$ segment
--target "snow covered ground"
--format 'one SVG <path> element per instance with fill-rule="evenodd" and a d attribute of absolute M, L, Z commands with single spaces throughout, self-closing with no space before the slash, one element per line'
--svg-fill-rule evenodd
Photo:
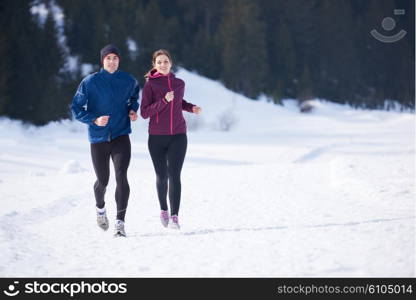
<path fill-rule="evenodd" d="M 189 115 L 188 151 L 182 175 L 182 199 L 180 217 L 182 228 L 179 232 L 163 228 L 160 223 L 154 171 L 147 148 L 147 119 L 133 123 L 132 146 L 132 159 L 129 171 L 131 194 L 126 219 L 127 238 L 113 238 L 112 231 L 102 232 L 96 225 L 92 186 L 95 180 L 85 126 L 77 122 L 51 123 L 41 129 L 0 118 L 0 254 L 0 277 L 368 277 L 415 277 L 415 115 L 410 113 L 358 110 L 326 102 L 316 102 L 317 108 L 312 114 L 300 114 L 293 101 L 285 101 L 285 106 L 278 106 L 262 101 L 251 101 L 226 89 L 220 84 L 180 69 L 177 75 L 187 83 L 185 99 L 203 107 L 203 116 Z M 113 229 L 115 215 L 114 191 L 115 181 L 112 173 L 105 201 Z M 220 118 L 235 119 L 229 131 L 220 131 Z"/>

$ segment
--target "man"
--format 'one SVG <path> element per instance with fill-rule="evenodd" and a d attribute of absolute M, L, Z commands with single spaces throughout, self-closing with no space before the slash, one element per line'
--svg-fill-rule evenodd
<path fill-rule="evenodd" d="M 121 56 L 117 46 L 110 44 L 100 50 L 101 62 L 103 67 L 99 72 L 89 75 L 82 80 L 72 101 L 71 110 L 76 119 L 88 125 L 88 131 L 92 160 L 97 179 L 94 185 L 94 192 L 96 203 L 97 220 L 98 226 L 104 230 L 110 228 L 106 212 L 104 198 L 109 179 L 110 171 L 110 156 L 114 166 L 116 181 L 116 190 L 115 197 L 117 209 L 117 214 L 115 226 L 115 236 L 126 236 L 124 224 L 130 190 L 127 178 L 127 170 L 130 162 L 131 152 L 131 146 L 129 136 L 131 129 L 130 121 L 137 121 L 138 99 L 140 88 L 136 79 L 131 75 L 118 69 Z"/>

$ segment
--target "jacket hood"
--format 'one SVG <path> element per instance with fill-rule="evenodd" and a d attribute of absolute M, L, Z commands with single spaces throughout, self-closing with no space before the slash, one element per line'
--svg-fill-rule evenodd
<path fill-rule="evenodd" d="M 165 75 L 160 73 L 155 69 L 152 69 L 149 73 L 149 79 L 154 79 L 162 77 L 170 76 L 171 77 L 175 77 L 175 75 L 174 74 L 170 72 L 170 73 Z"/>

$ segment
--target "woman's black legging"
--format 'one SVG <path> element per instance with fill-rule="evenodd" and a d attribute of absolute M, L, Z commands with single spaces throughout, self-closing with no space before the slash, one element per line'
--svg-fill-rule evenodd
<path fill-rule="evenodd" d="M 175 135 L 149 135 L 148 144 L 149 150 L 153 163 L 156 174 L 156 186 L 161 210 L 168 210 L 167 202 L 168 181 L 169 183 L 169 198 L 171 215 L 178 215 L 181 195 L 181 181 L 180 177 L 187 147 L 187 138 L 186 134 L 179 134 Z"/>
<path fill-rule="evenodd" d="M 105 205 L 104 197 L 109 180 L 110 172 L 109 162 L 111 157 L 114 166 L 116 182 L 115 198 L 117 207 L 117 219 L 124 221 L 125 216 L 130 192 L 130 190 L 127 178 L 127 171 L 129 166 L 131 155 L 131 147 L 130 140 L 128 135 L 123 135 L 109 142 L 95 143 L 91 145 L 91 155 L 94 168 L 97 179 L 94 185 L 94 191 L 96 202 L 96 206 L 102 209 Z"/>

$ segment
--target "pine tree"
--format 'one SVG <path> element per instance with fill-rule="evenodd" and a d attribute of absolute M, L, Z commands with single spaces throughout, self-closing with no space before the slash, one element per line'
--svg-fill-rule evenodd
<path fill-rule="evenodd" d="M 367 65 L 366 69 L 362 70 L 365 75 L 363 77 L 367 84 L 369 92 L 365 98 L 364 106 L 371 108 L 383 108 L 385 99 L 389 97 L 389 91 L 397 84 L 396 80 L 399 80 L 395 66 L 399 59 L 395 50 L 403 41 L 391 44 L 381 42 L 373 37 L 370 32 L 373 28 L 384 34 L 381 24 L 385 16 L 392 16 L 394 7 L 392 1 L 385 2 L 381 2 L 374 0 L 370 0 L 369 8 L 366 17 L 366 38 L 365 42 L 367 46 L 361 56 L 362 62 Z"/>
<path fill-rule="evenodd" d="M 36 82 L 39 89 L 39 97 L 34 116 L 33 122 L 40 125 L 44 124 L 51 120 L 57 120 L 66 117 L 66 113 L 68 101 L 61 97 L 60 92 L 61 83 L 59 79 L 59 72 L 63 65 L 63 54 L 57 43 L 57 33 L 55 23 L 50 9 L 42 31 L 41 38 L 37 44 L 38 49 L 37 52 L 39 55 L 37 59 L 38 68 L 37 69 L 38 75 Z"/>
<path fill-rule="evenodd" d="M 19 119 L 26 121 L 30 121 L 33 117 L 39 96 L 39 88 L 35 82 L 38 77 L 38 70 L 36 65 L 38 53 L 35 46 L 39 39 L 41 31 L 38 25 L 34 20 L 29 10 L 32 1 L 26 0 L 20 1 L 7 1 L 6 7 L 5 19 L 8 29 L 6 32 L 6 39 L 8 42 L 8 49 L 7 56 L 9 65 L 10 75 L 7 82 L 10 100 L 5 106 L 5 111 L 9 117 Z"/>
<path fill-rule="evenodd" d="M 8 102 L 9 96 L 8 98 L 7 77 L 8 71 L 7 64 L 6 66 L 7 60 L 5 59 L 0 59 L 0 115 L 4 115 L 5 113 L 5 109 L 6 103 Z M 6 47 L 6 40 L 2 30 L 0 30 L 0 57 L 6 57 L 7 50 Z"/>
<path fill-rule="evenodd" d="M 316 61 L 318 67 L 316 71 L 318 82 L 316 88 L 319 92 L 318 96 L 342 103 L 351 102 L 357 92 L 359 75 L 359 59 L 357 51 L 360 47 L 357 43 L 356 36 L 367 34 L 357 29 L 353 15 L 350 1 L 346 0 L 340 0 L 335 3 L 329 0 L 323 0 L 319 2 L 318 10 L 321 17 L 319 20 L 320 34 L 317 43 L 317 54 Z"/>
<path fill-rule="evenodd" d="M 102 8 L 104 12 L 103 14 L 105 17 L 105 22 L 107 29 L 104 34 L 106 42 L 102 45 L 100 45 L 96 50 L 96 54 L 106 44 L 111 43 L 116 45 L 120 51 L 121 55 L 120 64 L 120 69 L 130 72 L 134 70 L 131 57 L 129 54 L 129 48 L 128 50 L 127 40 L 129 37 L 129 30 L 130 26 L 126 21 L 126 16 L 129 14 L 128 11 L 127 3 L 121 2 L 116 5 L 110 5 L 113 3 L 110 1 L 108 5 L 107 5 Z"/>
<path fill-rule="evenodd" d="M 219 74 L 221 69 L 219 46 L 215 37 L 223 4 L 223 0 L 202 0 L 198 1 L 196 6 L 194 0 L 187 0 L 169 1 L 160 0 L 156 1 L 142 1 L 137 4 L 134 10 L 135 17 L 133 22 L 134 26 L 130 31 L 132 37 L 139 45 L 139 56 L 134 65 L 136 70 L 145 68 L 144 73 L 150 66 L 151 54 L 157 49 L 164 48 L 170 51 L 174 58 L 174 66 L 183 66 L 189 69 L 196 70 L 200 73 L 213 78 L 219 78 Z"/>
<path fill-rule="evenodd" d="M 8 78 L 9 72 L 7 55 L 8 51 L 7 47 L 8 43 L 6 39 L 5 30 L 6 27 L 4 23 L 5 17 L 5 11 L 4 2 L 0 2 L 0 57 L 3 59 L 0 59 L 0 115 L 5 115 L 6 113 L 5 108 L 9 100 L 8 89 L 7 85 L 8 83 Z"/>
<path fill-rule="evenodd" d="M 219 30 L 219 43 L 223 45 L 223 68 L 221 77 L 226 86 L 236 91 L 241 92 L 250 97 L 256 98 L 264 89 L 265 85 L 265 79 L 268 71 L 266 62 L 267 56 L 265 38 L 265 27 L 259 17 L 259 10 L 255 2 L 247 0 L 242 1 L 236 0 L 228 0 L 225 5 L 225 14 Z"/>
<path fill-rule="evenodd" d="M 100 64 L 99 50 L 108 43 L 109 26 L 105 13 L 105 9 L 110 9 L 115 5 L 109 1 L 83 0 L 75 0 L 71 1 L 59 0 L 57 2 L 63 9 L 65 16 L 65 34 L 67 38 L 67 43 L 71 51 L 71 55 L 79 56 L 79 63 L 89 63 L 94 65 L 98 68 Z"/>
<path fill-rule="evenodd" d="M 185 34 L 187 38 L 182 44 L 180 51 L 180 59 L 184 66 L 191 69 L 196 70 L 203 75 L 214 79 L 218 79 L 222 68 L 221 59 L 221 48 L 217 38 L 215 37 L 218 29 L 220 19 L 223 14 L 223 8 L 224 2 L 221 0 L 202 0 L 198 1 L 199 5 L 195 6 L 195 0 L 180 0 L 178 2 L 180 15 L 183 17 L 179 20 L 183 34 Z"/>
<path fill-rule="evenodd" d="M 282 18 L 274 34 L 278 36 L 275 37 L 276 43 L 273 54 L 268 55 L 274 58 L 274 67 L 272 71 L 277 76 L 278 80 L 278 84 L 274 93 L 278 95 L 279 99 L 274 100 L 280 101 L 280 99 L 286 97 L 290 97 L 294 98 L 296 96 L 294 93 L 295 89 L 294 87 L 293 80 L 296 76 L 296 53 L 292 36 L 286 23 Z"/>
<path fill-rule="evenodd" d="M 298 90 L 297 99 L 301 102 L 312 99 L 314 97 L 310 72 L 308 67 L 309 66 L 305 65 L 304 70 L 299 82 L 299 86 Z"/>
<path fill-rule="evenodd" d="M 153 52 L 162 48 L 171 52 L 171 46 L 175 43 L 170 40 L 175 38 L 169 36 L 169 31 L 166 30 L 167 24 L 161 13 L 158 3 L 155 1 L 150 1 L 147 5 L 143 4 L 137 6 L 134 12 L 134 21 L 135 27 L 132 33 L 132 38 L 139 44 L 139 54 L 135 64 L 140 71 L 137 77 L 143 83 L 143 76 L 152 66 L 151 61 Z M 174 52 L 170 54 L 174 56 Z M 174 63 L 178 63 L 175 60 Z"/>

